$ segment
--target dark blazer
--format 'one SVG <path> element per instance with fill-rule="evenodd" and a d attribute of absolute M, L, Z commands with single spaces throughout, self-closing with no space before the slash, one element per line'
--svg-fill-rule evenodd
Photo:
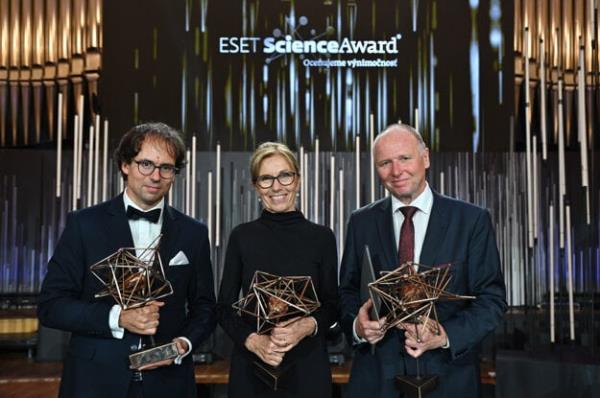
<path fill-rule="evenodd" d="M 440 195 L 434 192 L 433 205 L 420 258 L 420 264 L 433 266 L 453 262 L 452 278 L 446 290 L 457 294 L 477 296 L 475 300 L 469 301 L 439 302 L 436 306 L 438 317 L 448 336 L 450 344 L 450 349 L 437 349 L 426 352 L 420 358 L 421 374 L 439 374 L 439 384 L 436 390 L 428 394 L 428 398 L 454 397 L 469 398 L 479 398 L 480 383 L 478 346 L 485 336 L 494 330 L 501 320 L 506 308 L 506 293 L 494 234 L 489 213 L 485 210 L 474 205 Z M 342 311 L 342 326 L 352 342 L 352 325 L 361 305 L 367 299 L 360 297 L 360 268 L 364 247 L 368 244 L 376 272 L 397 268 L 397 245 L 395 241 L 391 209 L 391 198 L 385 198 L 355 211 L 350 218 L 340 272 L 340 295 Z M 361 397 L 368 390 L 371 397 L 398 397 L 400 390 L 395 386 L 394 379 L 396 375 L 416 375 L 415 360 L 404 351 L 404 333 L 394 328 L 377 344 L 373 356 L 369 344 L 360 344 L 354 348 L 354 357 L 350 380 L 347 390 L 347 397 Z"/>
<path fill-rule="evenodd" d="M 38 308 L 39 320 L 46 326 L 72 332 L 67 355 L 65 359 L 60 390 L 60 397 L 126 397 L 132 374 L 128 367 L 128 355 L 137 348 L 140 336 L 126 331 L 123 339 L 113 338 L 109 326 L 109 311 L 115 303 L 111 297 L 96 300 L 93 295 L 104 287 L 89 271 L 89 267 L 123 247 L 133 247 L 133 242 L 124 206 L 123 197 L 120 195 L 110 201 L 69 214 L 66 226 L 48 266 L 48 271 L 42 286 Z M 202 224 L 165 205 L 160 246 L 160 255 L 167 278 L 173 286 L 174 294 L 162 299 L 165 303 L 160 312 L 160 324 L 155 335 L 156 343 L 166 343 L 179 336 L 187 337 L 195 349 L 215 328 L 215 300 L 207 228 Z M 192 355 L 187 355 L 181 364 L 143 372 L 144 397 L 196 397 Z M 169 262 L 179 251 L 183 251 L 190 263 L 186 265 L 168 266 Z"/>

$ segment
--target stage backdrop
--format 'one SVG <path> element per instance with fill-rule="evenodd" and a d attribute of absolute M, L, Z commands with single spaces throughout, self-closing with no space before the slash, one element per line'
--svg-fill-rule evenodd
<path fill-rule="evenodd" d="M 158 119 L 183 130 L 188 148 L 188 164 L 177 178 L 168 200 L 172 205 L 208 224 L 218 285 L 229 231 L 240 223 L 255 218 L 261 209 L 248 176 L 248 158 L 257 143 L 267 140 L 285 141 L 296 151 L 302 166 L 299 208 L 310 220 L 330 227 L 335 232 L 341 257 L 347 219 L 353 210 L 385 195 L 374 174 L 370 141 L 386 125 L 399 120 L 419 127 L 432 151 L 428 181 L 435 190 L 489 208 L 495 228 L 511 307 L 504 330 L 508 346 L 519 348 L 551 342 L 568 342 L 595 349 L 600 346 L 600 319 L 597 315 L 600 275 L 598 154 L 600 81 L 598 10 L 593 0 L 515 0 L 229 1 L 207 0 L 148 1 L 50 0 L 39 2 L 0 1 L 0 27 L 0 43 L 10 44 L 0 48 L 0 217 L 0 294 L 13 297 L 37 292 L 68 212 L 95 204 L 122 191 L 122 183 L 109 155 L 121 135 L 134 123 Z"/>
<path fill-rule="evenodd" d="M 125 2 L 104 2 L 105 25 L 100 109 L 102 115 L 110 120 L 114 139 L 134 123 L 147 120 L 162 120 L 198 137 L 198 148 L 212 150 L 219 141 L 225 150 L 250 150 L 264 140 L 281 140 L 296 148 L 312 148 L 317 137 L 323 150 L 352 151 L 357 135 L 365 145 L 370 130 L 370 115 L 374 117 L 375 132 L 398 120 L 418 126 L 433 149 L 443 151 L 508 151 L 510 142 L 510 117 L 514 108 L 514 88 L 512 40 L 513 1 L 397 1 L 393 0 L 289 1 L 181 1 L 173 2 L 137 0 Z"/>

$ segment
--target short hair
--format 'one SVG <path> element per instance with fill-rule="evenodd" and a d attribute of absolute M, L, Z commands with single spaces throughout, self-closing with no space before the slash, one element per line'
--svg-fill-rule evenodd
<path fill-rule="evenodd" d="M 427 146 L 423 138 L 419 132 L 413 127 L 409 125 L 405 124 L 398 122 L 400 123 L 395 123 L 388 126 L 378 135 L 375 138 L 372 148 L 373 154 L 377 144 L 380 139 L 387 134 L 396 131 L 401 131 L 410 133 L 417 139 L 418 143 L 422 150 L 426 150 Z"/>
<path fill-rule="evenodd" d="M 118 168 L 121 172 L 123 178 L 126 182 L 127 176 L 121 170 L 121 165 L 125 163 L 129 164 L 139 153 L 145 140 L 156 140 L 166 144 L 167 151 L 175 160 L 175 167 L 181 169 L 185 164 L 185 157 L 186 149 L 182 138 L 179 132 L 166 124 L 158 122 L 150 122 L 135 126 L 123 135 L 115 151 L 113 156 Z"/>
<path fill-rule="evenodd" d="M 253 185 L 257 180 L 259 176 L 260 167 L 263 161 L 268 158 L 277 155 L 281 156 L 292 166 L 293 170 L 298 176 L 300 175 L 298 162 L 293 152 L 285 144 L 277 142 L 264 142 L 257 147 L 250 160 L 250 168 L 252 181 Z"/>

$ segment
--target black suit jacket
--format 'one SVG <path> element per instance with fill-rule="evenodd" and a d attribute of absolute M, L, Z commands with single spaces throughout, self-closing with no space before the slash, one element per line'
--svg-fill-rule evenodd
<path fill-rule="evenodd" d="M 38 308 L 39 320 L 46 326 L 73 332 L 64 364 L 60 393 L 60 397 L 126 397 L 132 373 L 128 368 L 128 355 L 137 348 L 141 336 L 126 332 L 122 340 L 113 338 L 109 326 L 109 311 L 115 303 L 111 296 L 95 300 L 94 295 L 104 287 L 89 271 L 89 267 L 123 247 L 133 247 L 133 242 L 124 206 L 123 197 L 120 195 L 110 201 L 69 214 L 66 226 L 48 266 L 48 271 L 42 286 Z M 195 349 L 215 328 L 215 300 L 207 228 L 201 223 L 186 216 L 169 206 L 165 206 L 162 229 L 162 238 L 159 251 L 167 278 L 173 286 L 174 294 L 161 300 L 166 304 L 160 309 L 160 322 L 155 338 L 157 343 L 166 343 L 179 336 L 187 337 Z M 181 364 L 143 372 L 144 397 L 178 396 L 196 397 L 192 357 L 188 355 Z M 183 251 L 190 262 L 186 265 L 168 266 L 169 262 L 179 251 Z"/>
<path fill-rule="evenodd" d="M 449 338 L 451 348 L 430 350 L 421 356 L 421 374 L 440 374 L 440 384 L 434 392 L 428 394 L 428 398 L 451 397 L 479 397 L 480 384 L 478 347 L 483 338 L 499 324 L 506 309 L 506 293 L 494 233 L 488 211 L 473 205 L 434 193 L 433 205 L 420 258 L 420 264 L 433 266 L 453 262 L 452 278 L 446 290 L 457 294 L 477 296 L 475 300 L 469 301 L 439 302 L 436 306 L 438 317 Z M 360 296 L 361 261 L 365 245 L 368 245 L 376 271 L 396 269 L 397 265 L 397 244 L 394 237 L 391 204 L 391 198 L 384 198 L 354 212 L 349 222 L 340 275 L 340 296 L 342 308 L 342 324 L 351 342 L 353 321 L 366 298 Z M 399 390 L 395 387 L 394 380 L 395 375 L 416 375 L 415 360 L 405 353 L 403 332 L 392 328 L 377 345 L 373 356 L 368 344 L 356 345 L 351 376 L 347 391 L 347 397 L 360 397 L 366 391 L 370 391 L 374 397 L 398 397 Z"/>

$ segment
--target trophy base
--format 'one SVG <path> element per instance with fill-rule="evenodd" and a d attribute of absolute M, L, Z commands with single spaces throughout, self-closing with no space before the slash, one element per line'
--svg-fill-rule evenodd
<path fill-rule="evenodd" d="M 129 356 L 130 368 L 138 370 L 142 367 L 151 364 L 165 360 L 175 358 L 179 355 L 176 343 L 172 342 L 166 344 L 139 351 Z"/>
<path fill-rule="evenodd" d="M 259 361 L 254 361 L 254 372 L 257 377 L 266 384 L 274 391 L 276 391 L 281 388 L 281 383 L 282 379 L 285 369 L 281 368 L 281 366 L 275 367 L 269 365 Z"/>
<path fill-rule="evenodd" d="M 426 394 L 436 388 L 438 383 L 438 375 L 429 375 L 420 377 L 412 376 L 396 376 L 396 382 L 400 388 L 408 397 L 413 398 L 422 398 L 426 396 Z"/>

